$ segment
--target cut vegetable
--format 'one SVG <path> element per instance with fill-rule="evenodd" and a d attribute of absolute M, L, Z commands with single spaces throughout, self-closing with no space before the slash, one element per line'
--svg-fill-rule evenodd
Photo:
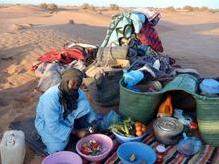
<path fill-rule="evenodd" d="M 129 157 L 129 161 L 132 162 L 136 161 L 137 158 L 135 154 L 133 154 Z"/>
<path fill-rule="evenodd" d="M 82 143 L 81 152 L 86 155 L 90 155 L 95 156 L 101 154 L 101 148 L 102 150 L 101 145 L 100 143 L 99 143 L 94 140 L 91 140 L 87 142 L 83 144 Z"/>
<path fill-rule="evenodd" d="M 143 135 L 146 131 L 146 127 L 143 123 L 137 122 L 133 122 L 130 118 L 128 119 L 127 119 L 119 123 L 115 124 L 113 124 L 110 128 L 113 132 L 118 133 L 120 135 L 122 135 L 128 137 L 133 137 L 131 136 L 135 137 L 138 136 L 138 137 Z"/>

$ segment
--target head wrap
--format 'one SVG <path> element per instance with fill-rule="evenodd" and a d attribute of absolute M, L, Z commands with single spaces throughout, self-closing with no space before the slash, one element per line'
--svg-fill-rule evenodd
<path fill-rule="evenodd" d="M 73 68 L 72 68 L 63 72 L 62 76 L 62 80 L 59 86 L 60 92 L 59 99 L 60 103 L 64 106 L 64 111 L 63 115 L 64 119 L 68 116 L 67 115 L 71 113 L 72 111 L 77 109 L 77 100 L 79 96 L 78 89 L 72 90 L 70 90 L 68 86 L 69 80 L 77 81 L 79 84 L 80 86 L 83 80 L 83 74 L 80 70 Z"/>
<path fill-rule="evenodd" d="M 83 74 L 80 70 L 73 68 L 69 68 L 71 69 L 66 70 L 63 72 L 61 78 L 62 76 L 62 80 L 72 80 L 79 79 L 77 78 L 83 79 Z"/>

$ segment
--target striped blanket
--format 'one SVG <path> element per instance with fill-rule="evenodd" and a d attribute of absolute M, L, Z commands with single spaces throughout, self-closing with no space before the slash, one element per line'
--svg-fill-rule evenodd
<path fill-rule="evenodd" d="M 192 156 L 186 156 L 180 153 L 176 150 L 176 145 L 172 145 L 167 147 L 167 152 L 165 156 L 164 157 L 164 162 L 162 163 L 169 164 L 206 164 L 219 163 L 219 147 L 217 147 L 217 148 L 210 145 L 204 145 L 199 153 L 196 154 Z M 112 154 L 105 160 L 105 164 L 121 164 L 121 162 L 118 157 L 116 151 L 119 145 L 117 141 L 115 139 L 113 135 L 112 138 L 114 142 L 114 149 Z M 153 149 L 160 143 L 156 141 L 155 137 L 152 132 L 143 139 L 143 143 L 150 145 Z"/>

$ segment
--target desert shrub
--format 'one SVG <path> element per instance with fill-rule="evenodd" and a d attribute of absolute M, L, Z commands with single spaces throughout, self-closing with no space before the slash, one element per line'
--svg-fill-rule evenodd
<path fill-rule="evenodd" d="M 186 6 L 182 9 L 189 11 L 190 12 L 194 11 L 194 8 L 190 6 Z"/>
<path fill-rule="evenodd" d="M 119 6 L 115 4 L 110 4 L 110 9 L 113 10 L 119 10 Z"/>
<path fill-rule="evenodd" d="M 92 5 L 91 6 L 90 4 L 89 9 L 94 11 L 95 9 L 96 11 L 96 7 Z"/>
<path fill-rule="evenodd" d="M 48 5 L 47 3 L 41 3 L 40 6 L 42 9 L 47 9 Z"/>
<path fill-rule="evenodd" d="M 80 8 L 86 10 L 86 9 L 90 10 L 94 10 L 92 11 L 96 10 L 96 7 L 87 3 L 85 3 L 81 5 Z"/>
<path fill-rule="evenodd" d="M 54 3 L 50 4 L 45 3 L 41 3 L 40 6 L 41 8 L 47 10 L 51 13 L 52 13 L 58 10 L 58 6 L 55 4 Z"/>
<path fill-rule="evenodd" d="M 216 13 L 219 12 L 219 9 L 209 9 L 208 11 L 212 13 Z"/>
<path fill-rule="evenodd" d="M 70 19 L 72 20 L 69 20 L 69 24 L 75 24 L 74 20 Z"/>
<path fill-rule="evenodd" d="M 177 10 L 173 7 L 167 7 L 166 10 L 168 11 L 175 12 Z"/>
<path fill-rule="evenodd" d="M 51 11 L 49 12 L 54 12 L 58 10 L 58 6 L 57 5 L 53 3 L 54 4 L 48 4 L 47 6 L 47 10 Z"/>
<path fill-rule="evenodd" d="M 82 4 L 80 8 L 83 9 L 88 9 L 90 5 L 87 3 L 83 3 L 85 4 Z"/>
<path fill-rule="evenodd" d="M 202 9 L 198 7 L 193 7 L 193 11 L 200 11 Z"/>

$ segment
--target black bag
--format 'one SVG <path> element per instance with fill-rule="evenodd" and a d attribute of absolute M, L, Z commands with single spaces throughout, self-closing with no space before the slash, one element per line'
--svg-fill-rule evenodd
<path fill-rule="evenodd" d="M 92 96 L 96 103 L 97 103 L 102 106 L 111 106 L 115 105 L 119 103 L 119 82 L 122 77 L 123 73 L 122 69 L 128 66 L 129 65 L 129 61 L 127 60 L 123 60 L 126 58 L 128 49 L 127 47 L 107 47 L 103 48 L 100 48 L 98 51 L 96 61 L 86 72 L 87 77 L 93 77 L 93 81 L 89 86 L 89 90 L 91 90 L 91 92 Z"/>
<path fill-rule="evenodd" d="M 96 75 L 93 80 L 93 81 L 90 85 L 91 93 L 96 103 L 102 106 L 113 106 L 118 104 L 119 102 L 119 82 L 122 77 L 123 73 L 122 69 L 115 69 L 109 72 L 105 72 L 105 74 L 101 74 L 97 77 Z"/>

